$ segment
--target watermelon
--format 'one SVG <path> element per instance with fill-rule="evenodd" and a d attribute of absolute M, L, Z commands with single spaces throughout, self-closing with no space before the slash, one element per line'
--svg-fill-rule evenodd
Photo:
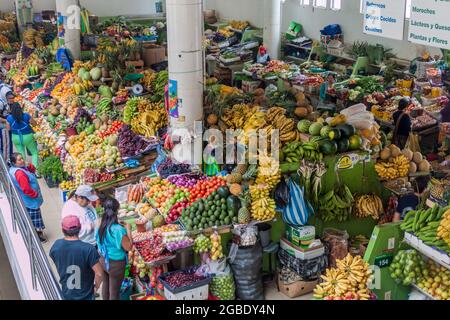
<path fill-rule="evenodd" d="M 357 150 L 361 148 L 362 144 L 362 138 L 358 135 L 354 135 L 349 138 L 349 149 L 352 150 Z"/>
<path fill-rule="evenodd" d="M 341 131 L 341 136 L 344 137 L 348 138 L 354 135 L 355 135 L 356 131 L 354 127 L 351 125 L 347 124 L 343 124 L 336 127 L 336 128 Z"/>
<path fill-rule="evenodd" d="M 309 128 L 309 134 L 313 136 L 319 136 L 320 134 L 320 132 L 323 127 L 324 126 L 320 123 L 317 122 L 312 124 L 311 125 Z"/>
<path fill-rule="evenodd" d="M 237 214 L 241 206 L 241 203 L 239 198 L 233 195 L 230 195 L 227 199 L 227 208 L 228 210 L 232 210 L 235 213 L 233 214 Z"/>
<path fill-rule="evenodd" d="M 94 68 L 90 70 L 92 71 L 89 72 L 92 79 L 92 80 L 96 81 L 100 79 L 102 74 L 101 69 L 97 67 Z"/>
<path fill-rule="evenodd" d="M 338 149 L 338 153 L 343 153 L 347 151 L 348 151 L 349 147 L 350 144 L 348 139 L 346 138 L 341 138 L 337 143 Z"/>
<path fill-rule="evenodd" d="M 338 146 L 336 142 L 335 141 L 325 140 L 320 143 L 320 151 L 325 155 L 332 155 L 336 154 L 338 150 Z"/>
<path fill-rule="evenodd" d="M 311 121 L 305 119 L 298 122 L 297 129 L 298 127 L 299 132 L 304 133 L 309 133 L 309 129 L 311 125 Z"/>
<path fill-rule="evenodd" d="M 78 77 L 82 78 L 82 75 L 88 71 L 84 68 L 80 68 L 77 74 L 78 76 Z"/>
<path fill-rule="evenodd" d="M 334 128 L 332 129 L 331 129 L 328 136 L 330 140 L 339 140 L 341 137 L 341 131 L 339 129 L 335 128 Z"/>
<path fill-rule="evenodd" d="M 333 129 L 329 126 L 324 126 L 320 131 L 320 133 L 321 137 L 326 138 L 328 138 L 329 134 L 329 132 Z"/>
<path fill-rule="evenodd" d="M 82 80 L 90 81 L 91 80 L 91 76 L 89 72 L 86 72 L 82 74 L 81 77 Z"/>
<path fill-rule="evenodd" d="M 228 197 L 230 193 L 229 190 L 230 189 L 226 186 L 221 186 L 223 187 L 218 188 L 217 193 L 222 197 L 220 198 L 224 198 L 224 199 Z"/>

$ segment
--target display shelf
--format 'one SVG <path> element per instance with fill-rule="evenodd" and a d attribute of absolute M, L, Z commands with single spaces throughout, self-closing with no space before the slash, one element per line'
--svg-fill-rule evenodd
<path fill-rule="evenodd" d="M 293 56 L 285 56 L 285 59 L 291 60 L 295 62 L 297 62 L 301 64 L 307 61 L 307 59 L 295 57 Z"/>
<path fill-rule="evenodd" d="M 411 233 L 405 232 L 405 242 L 418 251 L 423 255 L 433 260 L 442 266 L 447 267 L 445 268 L 450 269 L 450 256 L 444 252 L 434 248 L 427 245 L 421 240 Z"/>
<path fill-rule="evenodd" d="M 427 292 L 422 289 L 415 284 L 412 284 L 411 286 L 424 295 L 428 298 L 432 300 L 437 300 L 434 297 Z"/>
<path fill-rule="evenodd" d="M 436 205 L 441 206 L 447 206 L 447 203 L 446 202 L 442 202 L 432 198 L 428 198 L 425 203 L 428 207 L 432 208 Z"/>
<path fill-rule="evenodd" d="M 307 46 L 302 46 L 289 42 L 284 43 L 285 46 L 288 46 L 303 50 L 310 51 L 312 50 L 312 45 L 311 47 Z"/>

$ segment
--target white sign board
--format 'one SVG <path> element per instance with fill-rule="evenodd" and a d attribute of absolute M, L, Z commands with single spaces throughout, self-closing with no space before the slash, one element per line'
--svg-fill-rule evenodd
<path fill-rule="evenodd" d="M 364 28 L 363 33 L 398 40 L 403 40 L 404 30 L 404 25 L 406 5 L 406 0 L 364 0 Z"/>
<path fill-rule="evenodd" d="M 450 0 L 412 0 L 411 16 L 409 26 L 409 33 L 408 37 L 409 41 L 420 44 L 447 49 L 450 49 Z"/>

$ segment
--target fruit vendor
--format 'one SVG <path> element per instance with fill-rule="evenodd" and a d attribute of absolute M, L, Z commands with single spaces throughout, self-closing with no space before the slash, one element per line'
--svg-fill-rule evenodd
<path fill-rule="evenodd" d="M 26 166 L 26 162 L 20 153 L 13 153 L 10 158 L 10 168 L 9 173 L 13 182 L 17 189 L 22 199 L 41 242 L 45 242 L 47 241 L 43 234 L 45 227 L 42 217 L 40 208 L 43 202 L 43 198 L 41 192 L 35 173 L 35 169 L 33 165 Z"/>
<path fill-rule="evenodd" d="M 397 222 L 402 220 L 407 213 L 412 210 L 416 210 L 417 206 L 420 204 L 420 200 L 427 188 L 430 179 L 429 175 L 424 177 L 417 177 L 414 182 L 416 192 L 412 194 L 408 194 L 400 197 L 398 201 L 398 204 L 393 218 L 393 222 Z"/>
<path fill-rule="evenodd" d="M 34 137 L 34 131 L 30 125 L 36 126 L 36 123 L 28 113 L 23 113 L 22 107 L 17 103 L 12 103 L 11 106 L 11 114 L 7 118 L 7 122 L 6 126 L 8 130 L 12 133 L 12 141 L 16 150 L 26 159 L 27 150 L 31 154 L 32 158 L 32 162 L 36 170 L 39 166 L 39 155 L 37 143 Z"/>
<path fill-rule="evenodd" d="M 335 104 L 337 100 L 336 96 L 333 92 L 333 87 L 335 83 L 335 75 L 332 73 L 328 73 L 327 77 L 327 81 L 323 83 L 322 84 L 320 88 L 320 101 L 324 103 L 330 103 Z"/>
<path fill-rule="evenodd" d="M 75 192 L 75 193 L 64 205 L 62 211 L 62 218 L 69 215 L 73 215 L 77 216 L 80 220 L 81 224 L 81 228 L 79 236 L 80 240 L 96 247 L 95 235 L 95 231 L 97 220 L 97 216 L 95 208 L 91 204 L 91 202 L 97 201 L 98 197 L 90 186 L 86 185 L 80 185 Z"/>
<path fill-rule="evenodd" d="M 395 126 L 393 136 L 393 144 L 397 145 L 399 148 L 404 149 L 410 133 L 411 131 L 411 118 L 404 110 L 409 106 L 410 102 L 409 98 L 404 98 L 399 101 L 398 110 L 393 114 L 394 126 Z"/>
<path fill-rule="evenodd" d="M 259 48 L 257 56 L 257 63 L 264 64 L 265 64 L 271 61 L 269 54 L 267 53 L 267 49 L 263 46 L 265 45 L 261 45 Z"/>
<path fill-rule="evenodd" d="M 14 102 L 14 94 L 9 86 L 1 82 L 0 87 L 0 144 L 2 155 L 6 161 L 12 154 L 13 150 L 12 142 L 11 131 L 6 129 L 6 125 L 7 121 L 6 120 L 10 113 L 10 107 Z"/>
<path fill-rule="evenodd" d="M 95 292 L 97 292 L 102 282 L 102 268 L 99 262 L 99 255 L 93 246 L 79 240 L 79 235 L 81 228 L 80 220 L 76 216 L 68 215 L 62 221 L 62 231 L 64 238 L 56 241 L 51 248 L 49 255 L 55 264 L 59 275 L 63 298 L 66 300 L 95 300 Z M 74 281 L 75 276 L 79 280 L 78 283 Z"/>

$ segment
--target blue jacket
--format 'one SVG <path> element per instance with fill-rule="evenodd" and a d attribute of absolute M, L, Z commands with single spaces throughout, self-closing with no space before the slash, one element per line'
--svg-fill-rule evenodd
<path fill-rule="evenodd" d="M 24 202 L 26 208 L 33 209 L 39 209 L 43 202 L 42 194 L 39 186 L 38 181 L 35 175 L 21 168 L 12 166 L 9 171 L 10 177 L 11 175 L 12 180 Z M 24 194 L 20 187 L 18 182 L 14 174 L 19 170 L 23 171 L 28 176 L 30 183 L 31 188 L 39 193 L 37 198 L 32 198 Z"/>

